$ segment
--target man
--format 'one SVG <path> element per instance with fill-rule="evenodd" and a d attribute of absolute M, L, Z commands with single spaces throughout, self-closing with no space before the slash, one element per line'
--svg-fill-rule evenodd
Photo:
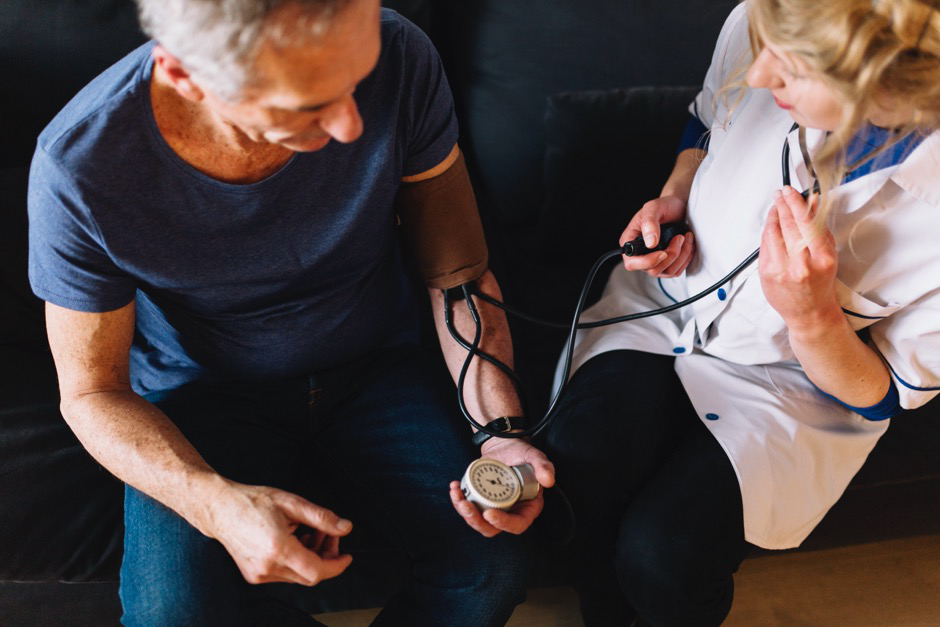
<path fill-rule="evenodd" d="M 416 316 L 398 245 L 395 198 L 428 284 L 445 359 L 455 374 L 466 355 L 444 331 L 441 288 L 474 279 L 486 293 L 500 293 L 482 252 L 465 242 L 480 238 L 478 216 L 431 237 L 419 227 L 473 200 L 458 148 L 452 101 L 437 55 L 422 32 L 374 0 L 138 0 L 143 27 L 155 39 L 99 76 L 68 105 L 40 136 L 30 181 L 30 277 L 34 291 L 47 302 L 47 328 L 60 380 L 63 416 L 91 454 L 125 483 L 125 553 L 120 582 L 125 624 L 146 625 L 314 622 L 273 599 L 272 587 L 248 585 L 282 581 L 308 586 L 344 573 L 352 558 L 339 549 L 353 522 L 292 492 L 299 483 L 325 484 L 344 496 L 349 519 L 372 517 L 411 559 L 403 588 L 379 615 L 378 624 L 502 625 L 523 595 L 526 568 L 517 542 L 499 531 L 522 533 L 541 510 L 541 497 L 510 512 L 478 512 L 451 484 L 450 505 L 444 492 L 476 454 L 453 415 L 452 387 L 416 344 Z M 512 387 L 493 369 L 476 365 L 466 383 L 468 408 L 484 421 L 520 412 Z M 531 462 L 543 487 L 553 484 L 553 466 L 524 440 L 493 438 L 484 443 L 481 454 L 512 464 Z M 512 358 L 505 318 L 481 303 L 485 349 L 506 361 Z M 457 327 L 469 336 L 473 325 L 463 306 L 455 310 Z"/>

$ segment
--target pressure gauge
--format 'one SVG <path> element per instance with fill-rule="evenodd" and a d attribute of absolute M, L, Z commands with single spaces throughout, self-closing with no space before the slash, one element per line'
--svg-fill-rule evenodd
<path fill-rule="evenodd" d="M 461 481 L 461 489 L 466 498 L 481 510 L 492 509 L 509 510 L 521 500 L 533 499 L 538 495 L 539 485 L 535 477 L 533 466 L 529 464 L 510 466 L 494 459 L 482 458 L 470 463 Z"/>

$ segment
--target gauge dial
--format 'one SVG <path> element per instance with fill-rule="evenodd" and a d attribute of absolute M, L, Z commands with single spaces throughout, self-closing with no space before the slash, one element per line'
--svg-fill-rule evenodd
<path fill-rule="evenodd" d="M 487 459 L 480 459 L 470 465 L 461 486 L 466 497 L 470 500 L 485 508 L 508 509 L 516 503 L 521 495 L 521 487 L 517 474 L 508 466 L 495 460 Z"/>

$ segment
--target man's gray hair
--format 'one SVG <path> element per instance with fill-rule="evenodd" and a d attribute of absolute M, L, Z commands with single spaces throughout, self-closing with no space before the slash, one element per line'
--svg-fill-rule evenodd
<path fill-rule="evenodd" d="M 238 100 L 245 87 L 252 84 L 251 71 L 263 39 L 279 46 L 299 45 L 316 40 L 323 35 L 333 17 L 349 0 L 136 0 L 141 25 L 144 32 L 177 58 L 198 84 L 220 98 L 233 102 Z M 281 16 L 277 15 L 282 9 L 292 9 Z"/>

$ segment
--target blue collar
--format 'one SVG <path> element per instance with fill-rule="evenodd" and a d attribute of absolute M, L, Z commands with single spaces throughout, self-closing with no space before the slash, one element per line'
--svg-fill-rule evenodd
<path fill-rule="evenodd" d="M 904 161 L 926 137 L 920 133 L 915 132 L 896 142 L 883 152 L 871 159 L 866 160 L 863 164 L 846 174 L 843 184 L 879 170 L 896 165 Z M 895 131 L 869 124 L 858 132 L 847 148 L 846 155 L 846 162 L 849 167 L 856 161 L 877 148 L 893 141 Z"/>

